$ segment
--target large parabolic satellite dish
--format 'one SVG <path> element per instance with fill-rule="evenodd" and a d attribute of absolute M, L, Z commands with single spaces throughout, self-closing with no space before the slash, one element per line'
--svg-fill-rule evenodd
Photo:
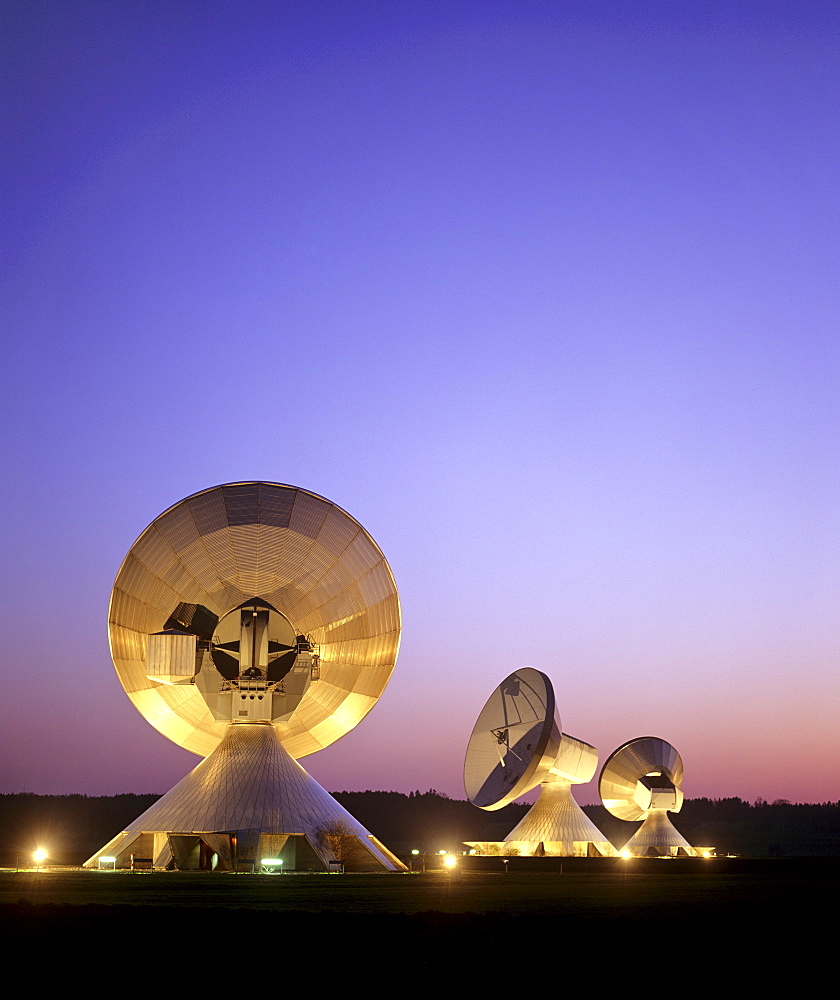
<path fill-rule="evenodd" d="M 400 607 L 395 581 L 383 553 L 361 525 L 337 505 L 304 489 L 271 483 L 247 482 L 214 487 L 186 498 L 157 517 L 132 546 L 117 575 L 110 603 L 109 630 L 112 657 L 121 683 L 137 709 L 160 732 L 183 747 L 208 758 L 124 833 L 158 837 L 142 849 L 163 860 L 168 852 L 161 838 L 169 837 L 169 855 L 183 868 L 190 844 L 172 843 L 173 830 L 204 835 L 204 855 L 211 851 L 223 868 L 236 865 L 236 850 L 221 843 L 227 835 L 242 846 L 242 829 L 274 837 L 274 854 L 280 837 L 303 836 L 322 864 L 335 860 L 335 837 L 356 838 L 383 867 L 403 867 L 293 761 L 328 746 L 351 730 L 371 709 L 386 687 L 396 660 L 400 634 Z M 234 807 L 242 798 L 242 780 L 248 780 L 250 799 L 260 798 L 262 812 Z M 251 786 L 259 767 L 263 784 Z"/>
<path fill-rule="evenodd" d="M 473 804 L 487 810 L 500 809 L 540 784 L 541 788 L 538 800 L 501 845 L 493 844 L 493 849 L 505 854 L 574 856 L 579 855 L 613 855 L 615 850 L 571 796 L 571 784 L 591 781 L 597 767 L 598 753 L 594 747 L 562 732 L 552 683 L 546 674 L 525 666 L 506 677 L 493 692 L 479 715 L 468 745 L 464 768 L 464 780 L 467 796 Z M 475 843 L 478 850 L 490 847 Z"/>
<path fill-rule="evenodd" d="M 331 744 L 353 728 L 371 709 L 386 687 L 396 660 L 400 634 L 400 609 L 396 585 L 385 557 L 366 530 L 340 507 L 315 494 L 294 487 L 267 483 L 240 483 L 211 488 L 183 500 L 156 518 L 131 547 L 117 576 L 110 603 L 109 628 L 112 655 L 120 681 L 140 713 L 163 734 L 187 749 L 206 757 L 219 744 L 232 720 L 249 717 L 270 720 L 287 751 L 297 759 Z"/>

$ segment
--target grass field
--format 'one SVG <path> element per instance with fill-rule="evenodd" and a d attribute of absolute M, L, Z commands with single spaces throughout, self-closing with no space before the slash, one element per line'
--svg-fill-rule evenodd
<path fill-rule="evenodd" d="M 808 904 L 816 890 L 811 881 L 797 876 L 740 875 L 558 874 L 490 874 L 433 872 L 426 875 L 262 875 L 201 873 L 64 871 L 0 872 L 0 905 L 24 901 L 31 904 L 167 906 L 257 910 L 380 914 L 438 912 L 454 914 L 500 912 L 515 915 L 538 913 L 596 918 L 634 917 L 681 918 L 725 910 L 731 915 L 737 911 L 781 914 Z"/>
<path fill-rule="evenodd" d="M 340 984 L 362 957 L 381 976 L 401 975 L 408 967 L 419 982 L 434 983 L 436 976 L 462 974 L 466 968 L 492 986 L 517 978 L 520 959 L 570 963 L 601 977 L 606 959 L 634 976 L 662 975 L 677 986 L 685 964 L 699 964 L 704 974 L 751 975 L 751 982 L 774 982 L 767 955 L 789 962 L 798 950 L 807 951 L 809 970 L 818 965 L 822 957 L 820 909 L 828 890 L 819 869 L 780 866 L 776 872 L 695 874 L 510 872 L 506 874 L 431 872 L 425 875 L 262 875 L 174 872 L 0 871 L 0 939 L 15 960 L 78 963 L 80 956 L 115 956 L 134 964 L 152 962 L 160 952 L 189 955 L 190 984 L 202 976 L 208 986 L 237 983 L 236 965 L 249 954 L 257 963 L 248 973 L 257 985 L 273 983 L 276 963 L 312 966 L 320 981 Z"/>

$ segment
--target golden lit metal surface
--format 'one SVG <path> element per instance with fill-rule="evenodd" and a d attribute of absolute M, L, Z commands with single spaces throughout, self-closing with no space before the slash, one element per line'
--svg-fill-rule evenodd
<path fill-rule="evenodd" d="M 651 790 L 645 786 L 644 779 L 648 776 L 663 776 L 674 789 L 679 790 L 683 780 L 683 763 L 676 749 L 664 740 L 656 737 L 642 737 L 627 742 L 614 751 L 603 766 L 599 780 L 599 792 L 604 806 L 617 818 L 628 821 L 639 821 L 649 814 L 651 802 Z M 681 792 L 675 799 L 673 811 L 678 811 L 682 801 Z"/>
<path fill-rule="evenodd" d="M 252 482 L 218 486 L 187 498 L 160 515 L 134 543 L 118 573 L 111 598 L 109 628 L 112 655 L 121 683 L 138 710 L 164 735 L 205 758 L 185 778 L 86 862 L 85 867 L 175 867 L 186 870 L 255 871 L 257 866 L 298 870 L 405 870 L 405 866 L 325 791 L 295 760 L 332 743 L 354 727 L 378 700 L 394 668 L 400 637 L 400 609 L 396 586 L 385 558 L 370 536 L 351 516 L 324 498 L 292 486 Z"/>
<path fill-rule="evenodd" d="M 130 854 L 146 856 L 154 867 L 165 868 L 174 861 L 179 868 L 190 866 L 177 856 L 178 838 L 186 834 L 198 835 L 218 857 L 218 865 L 223 871 L 235 867 L 235 856 L 254 859 L 279 855 L 289 838 L 307 838 L 308 850 L 318 856 L 326 870 L 336 849 L 329 836 L 334 833 L 347 849 L 352 840 L 355 859 L 371 870 L 404 870 L 404 865 L 306 772 L 303 767 L 286 752 L 270 723 L 231 723 L 220 746 L 169 791 L 84 864 L 94 868 L 103 855 L 117 858 L 119 867 L 128 867 Z"/>
<path fill-rule="evenodd" d="M 547 772 L 557 757 L 561 739 L 560 722 L 556 715 L 553 687 L 547 677 L 539 671 L 526 666 L 512 673 L 494 690 L 479 716 L 470 738 L 465 758 L 464 773 L 465 790 L 470 801 L 478 807 L 489 810 L 500 809 L 533 788 Z"/>
<path fill-rule="evenodd" d="M 599 779 L 599 790 L 604 806 L 617 818 L 627 821 L 644 821 L 623 847 L 621 856 L 696 856 L 697 852 L 674 827 L 667 813 L 680 811 L 683 801 L 683 763 L 676 749 L 667 741 L 654 737 L 641 737 L 623 744 L 606 760 Z"/>
<path fill-rule="evenodd" d="M 218 746 L 236 713 L 230 699 L 242 699 L 242 713 L 272 723 L 286 751 L 297 759 L 329 745 L 353 728 L 371 710 L 389 681 L 399 648 L 400 606 L 394 578 L 380 549 L 361 525 L 335 504 L 306 490 L 287 485 L 249 482 L 218 486 L 188 497 L 161 514 L 137 539 L 120 568 L 111 596 L 109 626 L 111 651 L 119 679 L 137 709 L 160 732 L 187 749 L 206 757 Z M 306 636 L 318 652 L 273 686 L 269 701 L 257 706 L 262 690 L 252 697 L 241 682 L 232 693 L 212 657 L 226 646 L 224 628 L 242 606 L 259 598 L 253 614 L 266 617 L 263 642 L 285 650 L 296 636 Z M 212 638 L 198 644 L 195 675 L 185 677 L 183 627 L 172 620 L 191 615 Z M 169 634 L 173 651 L 149 651 L 150 642 L 164 642 Z M 207 647 L 217 640 L 212 656 Z"/>
<path fill-rule="evenodd" d="M 537 785 L 541 786 L 539 798 L 501 845 L 495 845 L 494 852 L 525 855 L 544 854 L 561 856 L 612 855 L 615 850 L 572 797 L 571 784 L 590 782 L 597 768 L 598 753 L 594 747 L 562 732 L 552 683 L 546 675 L 530 667 L 513 672 L 495 689 L 479 715 L 468 745 L 464 768 L 465 789 L 472 804 L 488 810 L 497 809 L 513 801 Z"/>

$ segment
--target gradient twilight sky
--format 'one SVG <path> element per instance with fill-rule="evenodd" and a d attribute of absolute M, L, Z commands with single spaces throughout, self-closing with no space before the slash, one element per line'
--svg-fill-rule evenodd
<path fill-rule="evenodd" d="M 388 557 L 402 595 L 403 646 L 389 689 L 357 730 L 303 763 L 326 788 L 436 789 L 461 798 L 463 755 L 475 718 L 496 684 L 515 667 L 533 665 L 554 679 L 563 726 L 607 755 L 625 739 L 654 734 L 673 742 L 686 762 L 686 796 L 838 799 L 838 372 L 840 368 L 840 5 L 829 2 L 458 2 L 150 2 L 4 3 L 2 326 L 4 331 L 3 695 L 0 699 L 0 792 L 164 792 L 198 761 L 146 724 L 121 690 L 107 652 L 106 623 L 110 587 L 128 547 L 157 514 L 187 495 L 220 483 L 254 479 L 299 485 L 339 503 L 368 529 Z M 596 801 L 594 783 L 577 798 Z"/>

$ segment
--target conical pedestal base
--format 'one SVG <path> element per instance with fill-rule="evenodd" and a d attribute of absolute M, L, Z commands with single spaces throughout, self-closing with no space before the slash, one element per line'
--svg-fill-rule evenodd
<path fill-rule="evenodd" d="M 192 770 L 187 776 L 84 864 L 87 868 L 97 867 L 106 856 L 120 869 L 139 865 L 185 869 L 258 870 L 264 859 L 273 859 L 275 870 L 327 870 L 341 866 L 350 871 L 405 871 L 405 866 L 312 778 L 281 744 L 271 723 L 232 723 L 218 748 Z"/>
<path fill-rule="evenodd" d="M 484 853 L 501 855 L 581 857 L 592 856 L 616 856 L 616 850 L 584 812 L 572 796 L 570 782 L 562 779 L 542 783 L 538 799 L 516 827 L 509 833 L 503 844 L 474 842 L 469 845 Z"/>
<path fill-rule="evenodd" d="M 633 836 L 628 840 L 623 850 L 631 852 L 636 857 L 688 856 L 693 857 L 697 856 L 697 852 L 679 832 L 674 826 L 665 810 L 653 810 L 648 816 Z"/>
<path fill-rule="evenodd" d="M 508 834 L 504 845 L 506 851 L 515 851 L 522 855 L 587 856 L 597 855 L 612 856 L 616 853 L 613 847 L 573 798 L 570 782 L 560 779 L 542 784 L 538 799 L 516 827 Z"/>

